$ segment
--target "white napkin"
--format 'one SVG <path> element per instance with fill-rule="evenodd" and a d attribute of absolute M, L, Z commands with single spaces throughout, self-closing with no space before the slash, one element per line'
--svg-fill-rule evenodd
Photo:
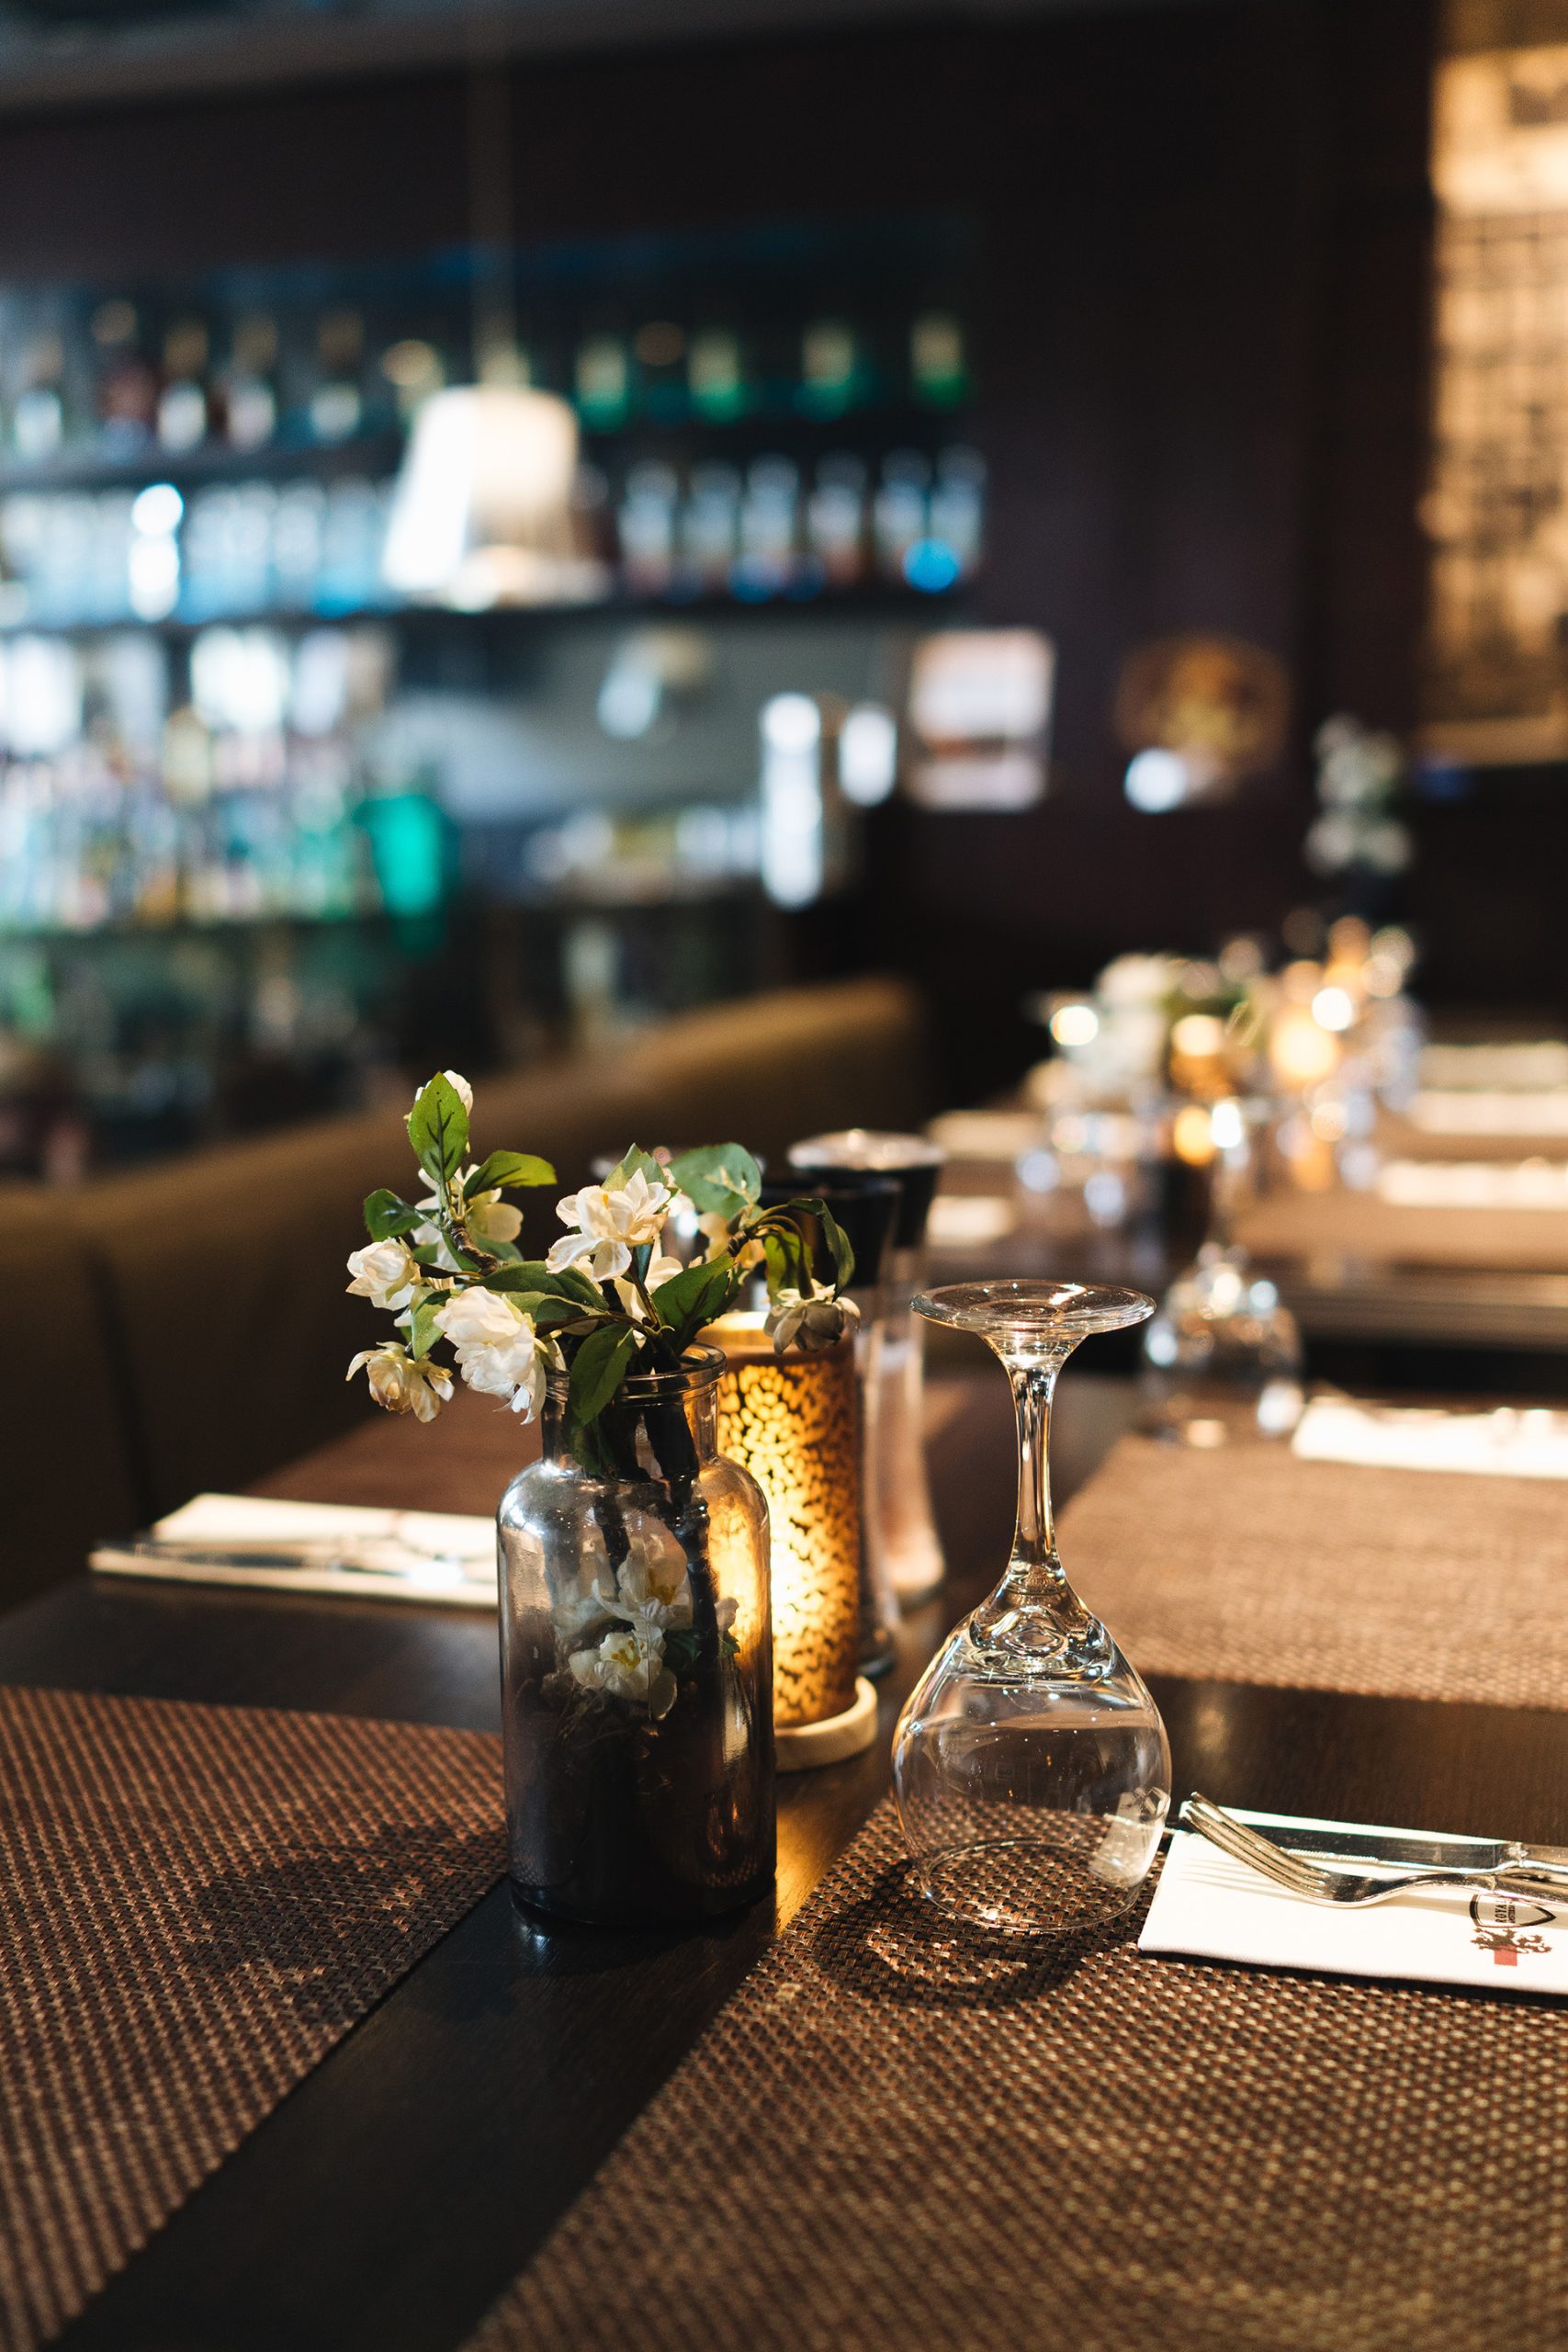
<path fill-rule="evenodd" d="M 1018 1221 L 1016 1206 L 1003 1196 L 940 1193 L 932 1203 L 928 1226 L 929 1238 L 938 1248 L 955 1249 L 984 1246 L 1010 1235 Z"/>
<path fill-rule="evenodd" d="M 960 1110 L 941 1114 L 928 1123 L 927 1135 L 953 1159 L 1002 1161 L 1010 1164 L 1023 1152 L 1039 1146 L 1043 1141 L 1044 1125 L 1039 1113 L 984 1110 Z"/>
<path fill-rule="evenodd" d="M 1568 1042 L 1561 1039 L 1477 1043 L 1466 1045 L 1428 1045 L 1421 1052 L 1419 1067 L 1422 1084 L 1430 1088 L 1527 1090 L 1568 1086 Z"/>
<path fill-rule="evenodd" d="M 1568 1415 L 1542 1408 L 1500 1408 L 1482 1413 L 1357 1403 L 1348 1398 L 1315 1397 L 1309 1403 L 1292 1435 L 1292 1449 L 1300 1458 L 1378 1466 L 1538 1478 L 1568 1478 Z"/>
<path fill-rule="evenodd" d="M 1361 1910 L 1313 1903 L 1293 1896 L 1194 1833 L 1176 1830 L 1139 1940 L 1140 1950 L 1340 1974 L 1471 1985 L 1495 1992 L 1568 1994 L 1568 1898 L 1560 1908 L 1535 1899 L 1433 1886 Z M 1291 1825 L 1291 1817 L 1249 1812 L 1239 1816 L 1265 1831 Z M 1349 1825 L 1301 1820 L 1293 1826 L 1331 1830 Z"/>
<path fill-rule="evenodd" d="M 1397 1206 L 1568 1210 L 1568 1165 L 1531 1158 L 1517 1163 L 1391 1159 L 1380 1171 L 1377 1189 L 1382 1199 Z"/>
<path fill-rule="evenodd" d="M 1540 1091 L 1442 1090 L 1429 1089 L 1417 1093 L 1406 1113 L 1411 1125 L 1433 1136 L 1495 1136 L 1557 1137 L 1568 1136 L 1568 1088 Z"/>
<path fill-rule="evenodd" d="M 102 1572 L 183 1581 L 495 1608 L 497 1602 L 496 1522 L 488 1517 L 306 1503 L 276 1498 L 204 1493 L 156 1523 L 151 1533 L 161 1540 L 209 1549 L 214 1555 L 257 1547 L 301 1550 L 299 1566 L 138 1553 L 131 1545 L 103 1545 L 90 1555 L 90 1566 Z"/>

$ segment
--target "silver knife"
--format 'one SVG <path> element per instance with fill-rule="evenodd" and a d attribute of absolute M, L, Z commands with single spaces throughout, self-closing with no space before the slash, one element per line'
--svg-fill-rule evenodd
<path fill-rule="evenodd" d="M 1259 1830 L 1285 1850 L 1309 1855 L 1317 1860 L 1404 1868 L 1500 1870 L 1527 1867 L 1568 1879 L 1568 1849 L 1416 1831 L 1385 1832 L 1359 1829 L 1348 1825 L 1318 1828 L 1231 1806 L 1235 1818 Z"/>

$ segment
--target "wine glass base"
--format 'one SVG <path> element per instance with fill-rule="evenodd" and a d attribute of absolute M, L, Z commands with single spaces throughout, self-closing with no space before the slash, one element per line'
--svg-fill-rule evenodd
<path fill-rule="evenodd" d="M 918 1860 L 911 1874 L 918 1892 L 950 1918 L 996 1934 L 1043 1937 L 1064 1936 L 1102 1925 L 1122 1914 L 1136 1897 L 1141 1881 L 1130 1884 L 1098 1879 L 1085 1867 L 1084 1851 L 1033 1837 L 983 1840 L 944 1849 Z"/>

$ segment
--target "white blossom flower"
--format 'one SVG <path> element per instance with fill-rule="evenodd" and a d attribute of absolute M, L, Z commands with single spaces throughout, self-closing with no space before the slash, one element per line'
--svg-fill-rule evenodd
<path fill-rule="evenodd" d="M 859 1308 L 852 1299 L 835 1297 L 829 1288 L 813 1281 L 809 1294 L 804 1295 L 795 1289 L 783 1288 L 766 1316 L 765 1328 L 777 1353 L 782 1355 L 794 1342 L 805 1352 L 819 1352 L 832 1347 L 847 1332 L 852 1331 L 859 1323 Z"/>
<path fill-rule="evenodd" d="M 350 1294 L 367 1297 L 376 1306 L 395 1311 L 408 1306 L 421 1272 L 404 1239 L 394 1238 L 376 1242 L 349 1255 L 346 1265 L 354 1277 L 347 1288 Z"/>
<path fill-rule="evenodd" d="M 516 1205 L 505 1202 L 498 1189 L 475 1195 L 466 1204 L 465 1218 L 469 1235 L 479 1245 L 514 1242 L 522 1227 L 522 1212 Z"/>
<path fill-rule="evenodd" d="M 616 1585 L 620 1606 L 611 1603 L 613 1613 L 622 1614 L 650 1636 L 673 1627 L 689 1628 L 694 1617 L 688 1562 L 676 1538 L 661 1528 L 650 1530 L 635 1543 L 617 1571 Z"/>
<path fill-rule="evenodd" d="M 412 1412 L 422 1421 L 430 1422 L 453 1394 L 453 1376 L 446 1367 L 430 1357 L 412 1358 L 400 1343 L 391 1342 L 378 1348 L 362 1351 L 352 1361 L 345 1377 L 350 1378 L 364 1366 L 374 1398 L 386 1410 L 400 1413 Z"/>
<path fill-rule="evenodd" d="M 645 1702 L 650 1716 L 656 1719 L 667 1713 L 677 1696 L 675 1678 L 664 1665 L 662 1636 L 655 1632 L 646 1635 L 629 1624 L 608 1633 L 595 1649 L 578 1650 L 569 1660 L 570 1671 L 580 1684 L 629 1701 Z"/>
<path fill-rule="evenodd" d="M 477 1285 L 456 1293 L 435 1314 L 436 1326 L 453 1344 L 464 1383 L 478 1392 L 499 1396 L 525 1419 L 531 1419 L 544 1396 L 544 1374 L 534 1322 L 509 1297 Z"/>
<path fill-rule="evenodd" d="M 627 1273 L 633 1249 L 658 1243 L 671 1200 L 671 1189 L 660 1182 L 650 1183 L 640 1167 L 620 1186 L 589 1185 L 558 1202 L 558 1216 L 570 1230 L 552 1245 L 546 1262 L 553 1272 L 579 1265 L 597 1282 L 605 1282 Z"/>
<path fill-rule="evenodd" d="M 666 1282 L 683 1271 L 681 1261 L 659 1252 L 650 1259 L 642 1286 L 650 1296 Z M 615 1285 L 624 1309 L 635 1319 L 640 1321 L 646 1319 L 644 1307 L 637 1288 L 630 1280 L 623 1277 L 616 1280 Z"/>

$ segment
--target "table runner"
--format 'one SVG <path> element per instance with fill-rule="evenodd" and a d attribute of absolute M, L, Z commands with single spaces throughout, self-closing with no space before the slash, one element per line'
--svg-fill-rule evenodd
<path fill-rule="evenodd" d="M 795 1923 L 637 2123 L 472 2343 L 469 2352 L 682 2352 L 697 2342 L 724 2352 L 922 2352 L 1027 2345 L 1049 2352 L 1479 2352 L 1498 2339 L 1556 2344 L 1568 2329 L 1568 2145 L 1558 2122 L 1568 2083 L 1568 2007 L 1532 2000 L 1260 1972 L 1138 1954 L 1136 1924 L 1031 1952 L 959 1937 L 905 1893 L 897 1820 L 886 1803 Z"/>
<path fill-rule="evenodd" d="M 10 1688 L 0 1690 L 0 2346 L 25 2352 L 54 2336 L 217 2165 L 504 1871 L 498 1743 L 487 1735 L 356 1719 Z"/>
<path fill-rule="evenodd" d="M 1568 1709 L 1568 1498 L 1558 1482 L 1299 1461 L 1283 1445 L 1187 1450 L 1129 1435 L 1063 1513 L 1061 1553 L 1076 1589 L 1109 1623 L 1141 1669 L 1218 1679 L 1389 1696 Z"/>

